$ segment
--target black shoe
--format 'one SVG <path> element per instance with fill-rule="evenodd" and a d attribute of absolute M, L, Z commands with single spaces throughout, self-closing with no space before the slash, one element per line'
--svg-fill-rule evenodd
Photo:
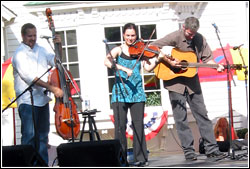
<path fill-rule="evenodd" d="M 150 164 L 146 161 L 139 161 L 134 163 L 133 162 L 132 166 L 141 167 L 148 166 Z"/>
<path fill-rule="evenodd" d="M 185 155 L 185 159 L 188 161 L 193 161 L 197 160 L 197 155 L 195 153 L 192 153 Z"/>
<path fill-rule="evenodd" d="M 227 155 L 226 154 L 218 150 L 217 150 L 209 154 L 207 154 L 208 159 L 209 158 L 223 158 Z"/>

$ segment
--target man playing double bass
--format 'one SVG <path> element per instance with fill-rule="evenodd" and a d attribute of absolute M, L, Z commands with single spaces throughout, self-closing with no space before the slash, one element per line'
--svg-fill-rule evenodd
<path fill-rule="evenodd" d="M 32 88 L 32 92 L 34 103 L 34 119 L 37 133 L 36 134 L 33 123 L 32 111 L 31 96 L 30 92 L 25 92 L 17 101 L 18 106 L 18 110 L 21 121 L 21 135 L 22 133 L 21 142 L 22 145 L 31 145 L 35 147 L 42 158 L 48 166 L 48 151 L 47 147 L 48 141 L 48 137 L 50 126 L 49 103 L 50 99 L 44 92 L 46 89 L 52 92 L 55 96 L 60 98 L 63 97 L 63 92 L 60 88 L 51 85 L 47 82 L 48 78 L 48 74 L 45 74 L 42 78 L 38 80 Z M 43 74 L 48 70 L 49 66 L 55 66 L 55 55 L 49 52 L 44 48 L 40 46 L 36 43 L 37 37 L 37 33 L 36 28 L 32 23 L 27 23 L 22 26 L 21 30 L 22 42 L 17 49 L 12 59 L 14 79 L 14 86 L 17 97 L 31 84 L 35 81 Z M 54 43 L 59 43 L 61 51 L 61 40 L 60 36 L 56 35 L 54 39 Z"/>

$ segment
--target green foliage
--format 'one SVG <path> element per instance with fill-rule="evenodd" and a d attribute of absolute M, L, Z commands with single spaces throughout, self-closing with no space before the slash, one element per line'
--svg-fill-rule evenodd
<path fill-rule="evenodd" d="M 248 130 L 247 128 L 245 128 L 235 131 L 237 132 L 237 136 L 241 139 L 244 139 L 245 138 L 245 134 L 249 131 Z"/>
<path fill-rule="evenodd" d="M 154 92 L 150 93 L 146 93 L 147 97 L 146 106 L 161 106 L 161 97 L 160 93 Z"/>

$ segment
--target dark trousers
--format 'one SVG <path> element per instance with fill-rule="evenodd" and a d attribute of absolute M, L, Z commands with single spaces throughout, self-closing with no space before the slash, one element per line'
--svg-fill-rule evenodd
<path fill-rule="evenodd" d="M 126 156 L 127 154 L 127 142 L 126 135 L 127 115 L 128 110 L 130 107 L 130 112 L 132 121 L 133 137 L 133 148 L 134 160 L 135 162 L 140 161 L 147 161 L 148 157 L 147 154 L 147 150 L 145 137 L 144 128 L 144 107 L 145 103 L 144 102 L 141 102 L 137 103 L 113 103 L 112 106 L 114 112 L 115 128 L 115 138 L 120 140 L 123 150 Z"/>
<path fill-rule="evenodd" d="M 205 153 L 209 154 L 217 150 L 218 150 L 218 146 L 216 142 L 213 130 L 212 122 L 210 120 L 207 115 L 207 111 L 205 106 L 203 97 L 202 93 L 189 95 L 187 89 L 184 94 L 180 94 L 175 92 L 169 91 L 169 95 L 171 103 L 177 131 L 184 153 L 184 155 L 189 155 L 187 154 L 192 153 L 195 151 L 193 146 L 194 142 L 193 136 L 191 130 L 188 125 L 186 101 L 189 105 L 192 113 L 195 119 L 198 126 L 201 137 L 204 139 Z"/>
<path fill-rule="evenodd" d="M 21 143 L 23 145 L 33 145 L 33 147 L 37 149 L 39 153 L 45 162 L 48 164 L 48 150 L 47 146 L 48 142 L 48 136 L 50 127 L 49 110 L 49 104 L 44 105 L 46 106 L 40 107 L 34 106 L 34 113 L 35 117 L 34 117 L 37 129 L 37 138 L 35 138 L 35 134 L 34 123 L 32 113 L 32 106 L 27 104 L 21 104 L 18 109 L 20 118 L 21 120 L 21 134 L 22 132 Z M 35 146 L 36 144 L 37 142 L 37 147 Z"/>

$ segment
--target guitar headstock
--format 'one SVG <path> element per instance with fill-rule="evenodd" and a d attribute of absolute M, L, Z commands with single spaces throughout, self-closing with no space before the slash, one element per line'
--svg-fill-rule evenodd
<path fill-rule="evenodd" d="M 229 68 L 237 70 L 242 70 L 242 64 L 233 64 L 229 66 L 231 67 Z"/>

